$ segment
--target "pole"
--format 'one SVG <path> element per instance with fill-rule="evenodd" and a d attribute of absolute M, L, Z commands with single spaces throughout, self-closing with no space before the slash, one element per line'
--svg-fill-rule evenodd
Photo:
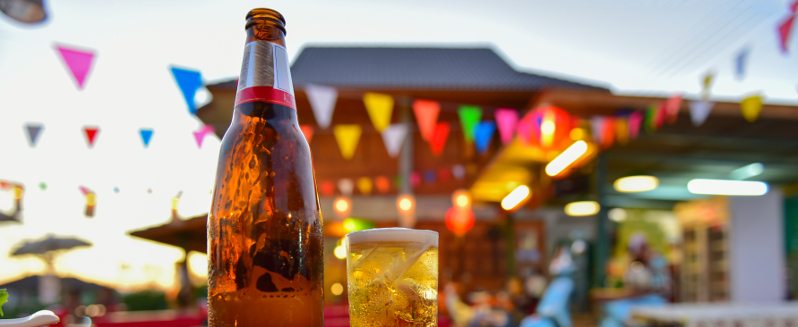
<path fill-rule="evenodd" d="M 598 160 L 594 183 L 595 191 L 600 208 L 596 221 L 596 233 L 594 254 L 593 275 L 593 287 L 599 288 L 605 287 L 606 277 L 606 267 L 609 257 L 610 247 L 609 240 L 611 229 L 610 223 L 608 217 L 608 211 L 605 191 L 604 190 L 606 183 L 606 155 L 603 153 L 599 155 Z"/>
<path fill-rule="evenodd" d="M 413 161 L 414 129 L 410 100 L 408 97 L 398 97 L 398 108 L 400 112 L 400 119 L 407 129 L 407 133 L 400 152 L 398 167 L 399 172 L 402 182 L 399 188 L 399 194 L 412 194 L 412 187 L 410 184 L 410 179 L 413 169 Z"/>

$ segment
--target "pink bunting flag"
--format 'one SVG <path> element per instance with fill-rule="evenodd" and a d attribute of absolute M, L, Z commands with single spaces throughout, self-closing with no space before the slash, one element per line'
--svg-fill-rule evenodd
<path fill-rule="evenodd" d="M 780 23 L 778 27 L 778 31 L 780 43 L 781 48 L 783 53 L 788 53 L 788 46 L 789 38 L 791 34 L 794 22 L 796 15 L 792 14 L 785 20 Z"/>
<path fill-rule="evenodd" d="M 532 142 L 532 137 L 534 120 L 531 114 L 527 114 L 517 125 L 517 133 L 519 141 L 522 145 L 527 146 L 531 146 Z"/>
<path fill-rule="evenodd" d="M 84 87 L 85 80 L 90 70 L 94 56 L 94 52 L 76 50 L 61 46 L 56 46 L 56 48 L 60 54 L 62 59 L 71 73 L 71 74 L 77 83 L 79 89 L 83 89 Z"/>
<path fill-rule="evenodd" d="M 193 134 L 197 143 L 199 148 L 201 148 L 205 137 L 206 137 L 206 135 L 215 133 L 215 129 L 210 125 L 205 125 L 202 127 L 197 131 L 193 132 Z"/>
<path fill-rule="evenodd" d="M 629 115 L 628 122 L 628 135 L 630 139 L 635 139 L 638 137 L 642 121 L 644 117 L 642 112 L 638 111 L 634 111 Z"/>
<path fill-rule="evenodd" d="M 501 140 L 503 144 L 507 144 L 512 141 L 517 127 L 518 123 L 519 116 L 517 111 L 513 109 L 499 108 L 494 113 L 495 118 L 497 127 L 500 135 Z"/>

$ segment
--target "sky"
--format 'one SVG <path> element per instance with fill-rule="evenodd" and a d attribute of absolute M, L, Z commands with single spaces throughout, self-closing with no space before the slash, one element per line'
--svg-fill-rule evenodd
<path fill-rule="evenodd" d="M 713 100 L 737 101 L 755 92 L 765 95 L 765 102 L 798 105 L 798 63 L 795 56 L 780 53 L 775 26 L 788 15 L 786 0 L 697 1 L 681 0 L 422 1 L 256 1 L 48 0 L 49 21 L 31 28 L 0 16 L 0 180 L 21 183 L 26 187 L 23 224 L 0 223 L 0 282 L 43 271 L 44 265 L 35 258 L 13 258 L 6 256 L 23 240 L 40 238 L 49 233 L 86 239 L 95 245 L 65 253 L 55 262 L 58 273 L 130 289 L 152 286 L 171 287 L 174 281 L 174 263 L 182 257 L 181 250 L 128 236 L 126 232 L 168 222 L 172 197 L 182 191 L 179 213 L 187 217 L 208 212 L 220 140 L 210 135 L 199 149 L 191 133 L 202 123 L 190 114 L 169 70 L 173 66 L 200 71 L 207 84 L 236 78 L 240 69 L 244 38 L 244 15 L 252 8 L 268 5 L 286 16 L 288 53 L 293 58 L 307 45 L 372 46 L 492 47 L 517 70 L 554 76 L 608 87 L 617 94 L 666 96 L 680 91 L 694 97 L 700 90 L 702 77 L 714 71 Z M 96 51 L 96 58 L 83 90 L 79 90 L 54 50 L 55 44 Z M 84 186 L 98 193 L 95 218 L 83 217 L 84 198 L 78 186 Z M 34 149 L 28 145 L 23 128 L 26 123 L 42 123 L 44 128 Z M 742 49 L 750 49 L 744 78 L 735 77 L 735 58 Z M 94 148 L 88 148 L 81 129 L 84 125 L 101 127 Z M 144 149 L 137 130 L 150 127 L 155 131 L 149 147 Z M 204 256 L 191 255 L 192 270 L 202 276 Z M 0 190 L 0 211 L 9 208 L 11 194 Z M 789 46 L 798 49 L 798 40 L 792 39 Z"/>

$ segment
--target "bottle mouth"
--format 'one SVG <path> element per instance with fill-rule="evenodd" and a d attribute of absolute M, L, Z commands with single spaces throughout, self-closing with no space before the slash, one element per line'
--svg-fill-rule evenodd
<path fill-rule="evenodd" d="M 282 30 L 284 34 L 287 34 L 285 27 L 286 23 L 285 19 L 282 14 L 275 10 L 267 8 L 256 8 L 249 11 L 246 16 L 246 24 L 245 29 L 248 29 L 252 25 L 261 23 L 266 22 L 270 22 L 281 30 Z"/>

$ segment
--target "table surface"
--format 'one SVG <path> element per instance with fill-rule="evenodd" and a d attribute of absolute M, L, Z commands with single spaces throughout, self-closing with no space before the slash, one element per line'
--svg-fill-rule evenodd
<path fill-rule="evenodd" d="M 652 321 L 667 322 L 678 322 L 682 323 L 699 320 L 719 320 L 770 318 L 789 318 L 798 319 L 798 302 L 784 302 L 786 303 L 763 304 L 721 303 L 687 303 L 671 304 L 664 306 L 645 306 L 633 308 L 631 313 L 634 318 Z"/>

